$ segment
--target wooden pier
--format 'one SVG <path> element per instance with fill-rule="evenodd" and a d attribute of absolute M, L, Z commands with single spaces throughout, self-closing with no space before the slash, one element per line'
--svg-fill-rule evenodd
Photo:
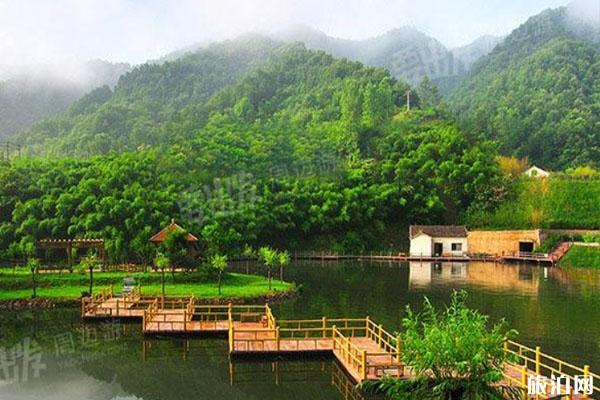
<path fill-rule="evenodd" d="M 124 297 L 115 297 L 111 291 L 104 291 L 95 296 L 82 299 L 81 314 L 83 319 L 129 318 L 142 320 L 143 334 L 150 336 L 168 336 L 175 335 L 192 336 L 197 334 L 218 333 L 228 336 L 228 352 L 231 356 L 248 355 L 312 354 L 331 354 L 354 383 L 359 383 L 368 380 L 378 380 L 386 376 L 401 378 L 412 378 L 411 366 L 405 366 L 401 360 L 402 348 L 400 340 L 370 318 L 326 318 L 299 320 L 276 320 L 269 305 L 206 305 L 196 304 L 196 299 L 192 296 L 185 298 L 144 298 L 137 290 Z M 531 348 L 512 341 L 505 341 L 504 350 L 510 356 L 511 362 L 506 364 L 503 383 L 519 388 L 526 393 L 530 376 L 564 376 L 574 382 L 577 377 L 592 378 L 594 395 L 600 394 L 600 376 L 591 372 L 588 366 L 578 367 L 542 352 L 539 347 Z M 587 397 L 571 395 L 572 400 Z"/>
<path fill-rule="evenodd" d="M 470 254 L 462 256 L 453 256 L 449 255 L 435 256 L 424 256 L 400 254 L 396 254 L 375 253 L 356 255 L 345 255 L 313 252 L 315 253 L 296 253 L 292 255 L 294 259 L 298 260 L 313 261 L 364 261 L 387 262 L 431 262 L 435 263 L 450 262 L 459 262 L 463 263 L 475 261 L 482 262 L 490 262 L 503 263 L 518 262 L 540 264 L 555 264 L 557 260 L 552 255 L 537 253 L 514 253 L 497 255 Z"/>

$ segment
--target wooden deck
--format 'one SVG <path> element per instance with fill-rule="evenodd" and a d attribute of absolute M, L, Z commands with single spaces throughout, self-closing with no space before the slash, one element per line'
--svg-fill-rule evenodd
<path fill-rule="evenodd" d="M 362 318 L 325 318 L 306 320 L 277 320 L 268 305 L 197 305 L 194 297 L 165 299 L 145 298 L 135 292 L 125 297 L 114 297 L 112 293 L 103 292 L 93 297 L 82 300 L 81 314 L 84 319 L 103 318 L 141 318 L 143 334 L 164 336 L 175 335 L 192 335 L 196 333 L 219 333 L 227 335 L 229 355 L 268 355 L 299 353 L 327 353 L 332 355 L 341 367 L 356 384 L 366 380 L 378 380 L 385 376 L 411 378 L 411 369 L 401 363 L 401 344 L 397 338 L 368 317 Z M 534 349 L 508 340 L 503 350 L 514 360 L 506 365 L 504 373 L 504 383 L 526 391 L 529 377 L 538 375 L 547 377 L 564 375 L 574 382 L 575 377 L 592 377 L 594 385 L 594 394 L 600 394 L 600 376 L 591 372 L 588 366 L 581 368 L 542 353 L 539 347 Z M 584 398 L 573 394 L 572 399 Z"/>

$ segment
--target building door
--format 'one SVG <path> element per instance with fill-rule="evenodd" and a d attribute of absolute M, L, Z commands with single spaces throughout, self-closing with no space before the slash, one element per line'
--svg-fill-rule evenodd
<path fill-rule="evenodd" d="M 519 252 L 524 253 L 532 253 L 534 249 L 534 243 L 532 242 L 519 241 Z"/>
<path fill-rule="evenodd" d="M 434 256 L 441 256 L 443 253 L 443 243 L 434 243 Z"/>

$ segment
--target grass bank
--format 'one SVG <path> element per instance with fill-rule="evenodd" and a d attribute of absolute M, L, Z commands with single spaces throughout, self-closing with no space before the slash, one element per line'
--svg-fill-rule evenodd
<path fill-rule="evenodd" d="M 600 183 L 600 179 L 578 180 L 557 177 L 548 179 L 534 179 L 522 178 L 516 181 L 511 189 L 511 194 L 496 210 L 487 212 L 481 211 L 471 211 L 466 218 L 466 223 L 470 228 L 489 229 L 529 229 L 533 228 L 578 229 L 600 229 Z"/>
<path fill-rule="evenodd" d="M 560 262 L 560 267 L 566 267 L 595 268 L 600 269 L 600 247 L 573 246 L 562 259 Z"/>
<path fill-rule="evenodd" d="M 221 295 L 218 294 L 217 283 L 198 273 L 182 274 L 178 273 L 174 276 L 169 273 L 165 277 L 165 292 L 167 296 L 188 296 L 192 294 L 198 298 L 206 299 L 233 298 L 250 298 L 266 296 L 272 294 L 293 291 L 295 287 L 293 284 L 277 280 L 272 280 L 272 290 L 269 290 L 268 280 L 264 276 L 228 273 L 224 276 Z M 37 274 L 37 298 L 57 300 L 76 300 L 80 298 L 82 293 L 89 291 L 89 276 L 81 273 L 64 273 L 60 274 Z M 113 286 L 116 292 L 120 291 L 125 277 L 133 277 L 142 287 L 143 295 L 161 295 L 161 278 L 159 273 L 106 273 L 96 272 L 94 276 L 94 292 Z M 31 274 L 22 269 L 13 270 L 10 269 L 0 272 L 0 301 L 18 300 L 31 298 L 32 293 Z"/>

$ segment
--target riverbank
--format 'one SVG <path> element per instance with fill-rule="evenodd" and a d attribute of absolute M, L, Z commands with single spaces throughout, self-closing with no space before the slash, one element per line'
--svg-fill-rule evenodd
<path fill-rule="evenodd" d="M 589 268 L 600 269 L 600 247 L 582 246 L 575 245 L 565 255 L 560 262 L 559 266 L 566 268 Z"/>
<path fill-rule="evenodd" d="M 168 275 L 165 278 L 165 295 L 170 297 L 189 296 L 193 295 L 201 302 L 234 302 L 239 303 L 272 301 L 293 296 L 297 287 L 292 283 L 285 282 L 273 279 L 270 290 L 267 278 L 257 275 L 248 275 L 236 273 L 229 273 L 224 276 L 220 295 L 216 282 L 206 280 L 206 277 L 195 273 Z M 36 277 L 37 285 L 36 298 L 32 299 L 31 277 L 19 271 L 0 271 L 0 309 L 48 308 L 63 306 L 79 305 L 82 294 L 89 291 L 89 276 L 79 273 L 67 274 L 41 274 Z M 133 277 L 137 284 L 141 284 L 143 296 L 160 296 L 162 291 L 159 273 L 103 273 L 99 272 L 95 274 L 93 292 L 112 287 L 118 293 L 125 277 Z"/>

